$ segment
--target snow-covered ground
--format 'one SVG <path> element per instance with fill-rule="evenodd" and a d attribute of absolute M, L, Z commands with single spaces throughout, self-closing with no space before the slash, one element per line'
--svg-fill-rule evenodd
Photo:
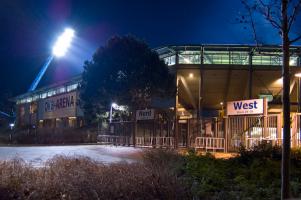
<path fill-rule="evenodd" d="M 14 147 L 0 147 L 0 160 L 7 160 L 15 158 L 20 158 L 31 164 L 35 166 L 43 166 L 44 162 L 53 157 L 57 155 L 74 156 L 86 156 L 99 162 L 106 163 L 123 162 L 121 161 L 129 162 L 136 161 L 137 157 L 142 150 L 131 147 L 118 147 L 114 146 L 92 145 L 74 145 L 70 146 L 46 146 Z"/>

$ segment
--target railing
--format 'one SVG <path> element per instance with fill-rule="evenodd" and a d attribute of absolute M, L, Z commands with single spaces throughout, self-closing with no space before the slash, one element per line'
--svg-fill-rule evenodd
<path fill-rule="evenodd" d="M 223 138 L 205 137 L 196 137 L 195 142 L 195 148 L 203 149 L 207 151 L 208 150 L 213 150 L 213 151 L 217 150 L 221 150 L 225 151 L 225 139 Z"/>
<path fill-rule="evenodd" d="M 123 145 L 129 145 L 130 143 L 130 137 L 126 136 L 122 136 L 106 135 L 98 135 L 97 138 L 98 143 L 105 144 Z"/>
<path fill-rule="evenodd" d="M 174 138 L 172 137 L 136 137 L 136 146 L 147 147 L 173 147 L 174 145 Z"/>

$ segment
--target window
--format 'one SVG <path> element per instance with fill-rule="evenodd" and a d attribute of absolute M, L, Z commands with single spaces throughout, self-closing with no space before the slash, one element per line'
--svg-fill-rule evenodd
<path fill-rule="evenodd" d="M 47 92 L 40 94 L 40 98 L 41 98 L 43 99 L 47 97 Z"/>
<path fill-rule="evenodd" d="M 27 104 L 28 103 L 32 102 L 32 97 L 28 97 L 26 100 Z"/>
<path fill-rule="evenodd" d="M 298 57 L 294 56 L 291 56 L 290 58 L 289 65 L 292 66 L 298 66 Z"/>
<path fill-rule="evenodd" d="M 55 90 L 52 90 L 48 91 L 47 95 L 48 97 L 52 96 L 56 94 L 56 91 Z"/>
<path fill-rule="evenodd" d="M 58 94 L 66 92 L 66 88 L 65 87 L 61 87 L 57 89 L 56 92 Z"/>
<path fill-rule="evenodd" d="M 169 66 L 177 64 L 176 63 L 176 56 L 174 55 L 172 56 L 171 56 L 164 58 L 165 65 L 166 64 Z"/>
<path fill-rule="evenodd" d="M 255 65 L 272 65 L 276 66 L 277 65 L 281 65 L 282 63 L 282 58 L 280 54 L 278 53 L 264 53 L 263 51 L 263 53 L 252 56 L 252 64 Z"/>
<path fill-rule="evenodd" d="M 78 85 L 78 83 L 74 84 L 67 86 L 67 92 L 69 92 L 77 89 Z"/>
<path fill-rule="evenodd" d="M 236 51 L 238 52 L 230 52 L 230 63 L 234 65 L 248 65 L 249 63 L 249 53 L 247 52 L 242 52 Z"/>
<path fill-rule="evenodd" d="M 33 97 L 33 101 L 35 101 L 39 99 L 39 95 L 34 95 Z"/>
<path fill-rule="evenodd" d="M 200 56 L 200 51 L 180 51 L 178 55 L 179 57 L 179 64 L 199 64 L 201 63 Z"/>
<path fill-rule="evenodd" d="M 204 54 L 204 64 L 229 64 L 230 62 L 230 60 L 229 51 L 205 51 Z"/>

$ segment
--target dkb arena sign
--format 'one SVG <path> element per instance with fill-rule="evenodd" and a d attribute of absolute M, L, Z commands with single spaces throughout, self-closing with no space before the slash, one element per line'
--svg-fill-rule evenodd
<path fill-rule="evenodd" d="M 39 103 L 39 118 L 42 119 L 62 118 L 63 117 L 72 117 L 76 116 L 76 107 L 77 97 L 76 92 L 72 92 L 70 93 L 64 94 L 44 99 Z"/>
<path fill-rule="evenodd" d="M 263 99 L 253 99 L 249 100 L 244 100 L 227 102 L 227 115 L 241 115 L 258 114 L 263 114 L 264 110 L 264 106 Z"/>

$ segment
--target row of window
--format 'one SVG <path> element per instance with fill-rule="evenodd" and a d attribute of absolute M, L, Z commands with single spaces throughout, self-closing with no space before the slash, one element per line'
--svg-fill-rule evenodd
<path fill-rule="evenodd" d="M 223 64 L 244 65 L 248 65 L 250 57 L 248 52 L 242 52 L 220 51 L 204 51 L 203 56 L 204 64 Z M 282 56 L 278 53 L 268 53 L 264 53 L 258 54 L 252 56 L 252 65 L 282 65 Z M 200 51 L 180 51 L 178 54 L 178 64 L 201 64 L 201 55 Z M 165 63 L 170 66 L 176 64 L 176 55 L 172 55 L 164 58 Z M 298 66 L 298 56 L 290 56 L 290 66 Z"/>
<path fill-rule="evenodd" d="M 37 99 L 42 99 L 53 96 L 59 94 L 65 93 L 66 92 L 70 92 L 77 89 L 78 85 L 78 83 L 76 83 L 74 84 L 65 86 L 61 86 L 57 88 L 51 89 L 48 91 L 44 92 L 40 94 L 36 94 L 32 96 L 18 100 L 17 103 L 18 104 L 29 103 L 35 101 L 39 100 Z"/>

